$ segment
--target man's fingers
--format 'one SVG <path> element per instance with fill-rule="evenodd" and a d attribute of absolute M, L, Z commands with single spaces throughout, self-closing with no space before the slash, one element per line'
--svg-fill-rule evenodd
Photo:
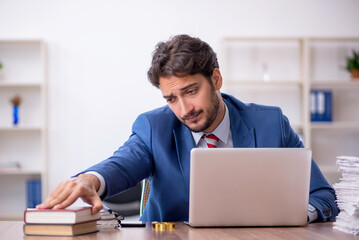
<path fill-rule="evenodd" d="M 93 206 L 92 209 L 92 214 L 95 214 L 99 212 L 103 207 L 102 202 L 100 198 L 95 189 L 91 188 L 87 193 L 86 195 L 81 197 L 83 201 Z"/>
<path fill-rule="evenodd" d="M 77 191 L 73 191 L 70 195 L 68 195 L 65 199 L 54 206 L 54 209 L 62 209 L 67 207 L 74 203 L 79 197 L 78 193 Z"/>
<path fill-rule="evenodd" d="M 61 194 L 64 198 L 65 197 L 63 194 L 65 189 L 68 182 L 69 181 L 65 181 L 60 183 L 59 183 L 57 187 L 55 189 L 48 197 L 44 202 L 36 206 L 36 208 L 41 209 L 48 208 L 52 208 L 57 204 L 60 202 L 59 197 Z"/>
<path fill-rule="evenodd" d="M 37 206 L 37 208 L 52 208 L 60 204 L 65 201 L 68 197 L 74 193 L 78 194 L 77 195 L 77 198 L 81 196 L 83 190 L 83 186 L 80 185 L 71 179 L 60 183 L 45 201 L 45 202 Z M 68 206 L 68 205 L 66 204 L 62 204 L 67 206 L 63 207 L 64 208 Z"/>
<path fill-rule="evenodd" d="M 46 200 L 46 201 L 35 207 L 40 209 L 47 208 L 61 209 L 69 206 L 72 204 L 80 197 L 86 202 L 93 205 L 92 212 L 94 214 L 100 211 L 103 207 L 101 200 L 98 195 L 95 187 L 99 184 L 99 180 L 95 176 L 91 175 L 82 174 L 75 178 L 60 183 L 50 195 Z"/>
<path fill-rule="evenodd" d="M 52 206 L 56 209 L 66 208 L 76 201 L 78 198 L 83 196 L 87 194 L 86 191 L 88 189 L 81 184 L 76 183 L 78 182 L 72 181 L 68 181 L 64 187 L 63 192 L 62 192 L 54 199 L 50 202 Z"/>
<path fill-rule="evenodd" d="M 93 202 L 92 203 L 93 207 L 92 208 L 92 214 L 96 214 L 96 213 L 100 212 L 103 207 L 102 202 L 98 195 L 96 194 Z"/>
<path fill-rule="evenodd" d="M 92 209 L 92 214 L 95 214 L 99 212 L 103 207 L 101 199 L 99 197 L 96 192 L 90 192 L 86 197 L 86 202 L 93 206 Z M 75 190 L 63 201 L 60 203 L 54 206 L 54 209 L 62 209 L 67 207 L 74 203 L 79 197 L 79 194 L 83 191 Z"/>

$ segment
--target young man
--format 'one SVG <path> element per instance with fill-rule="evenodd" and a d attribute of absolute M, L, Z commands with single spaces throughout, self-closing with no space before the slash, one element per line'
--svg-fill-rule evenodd
<path fill-rule="evenodd" d="M 161 90 L 163 97 L 168 102 L 166 106 L 141 114 L 133 124 L 132 134 L 126 143 L 121 147 L 109 158 L 83 172 L 73 179 L 60 183 L 44 203 L 40 204 L 37 208 L 66 208 L 80 197 L 86 202 L 93 205 L 93 212 L 99 211 L 102 207 L 101 199 L 109 197 L 135 185 L 143 179 L 148 178 L 151 188 L 150 195 L 144 212 L 141 221 L 188 221 L 190 149 L 197 147 L 248 147 L 303 147 L 302 143 L 279 108 L 250 104 L 244 104 L 232 96 L 219 93 L 222 86 L 222 78 L 219 68 L 216 55 L 208 44 L 196 38 L 185 35 L 178 35 L 166 42 L 158 44 L 154 53 L 151 67 L 148 72 L 149 79 L 152 84 Z M 313 159 L 311 177 L 308 216 L 309 221 L 324 221 L 333 220 L 339 211 L 335 202 L 335 193 L 323 176 Z"/>

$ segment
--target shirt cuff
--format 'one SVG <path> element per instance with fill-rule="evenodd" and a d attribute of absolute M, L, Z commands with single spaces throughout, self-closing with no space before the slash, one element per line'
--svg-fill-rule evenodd
<path fill-rule="evenodd" d="M 307 223 L 309 223 L 315 221 L 318 217 L 318 213 L 314 206 L 313 207 L 310 203 L 308 206 L 308 214 Z"/>
<path fill-rule="evenodd" d="M 106 187 L 106 183 L 102 175 L 97 172 L 93 171 L 87 171 L 89 172 L 85 172 L 85 174 L 90 174 L 95 176 L 99 179 L 100 183 L 100 186 L 97 192 L 100 197 L 101 197 L 104 192 Z"/>

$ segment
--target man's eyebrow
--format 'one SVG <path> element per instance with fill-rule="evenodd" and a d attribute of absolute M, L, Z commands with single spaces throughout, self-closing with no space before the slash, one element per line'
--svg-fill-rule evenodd
<path fill-rule="evenodd" d="M 194 83 L 190 84 L 186 86 L 181 88 L 180 90 L 182 91 L 191 87 L 195 85 L 197 85 L 197 83 Z"/>
<path fill-rule="evenodd" d="M 182 91 L 194 86 L 198 84 L 199 83 L 194 83 L 190 84 L 181 88 L 180 91 Z M 173 94 L 169 94 L 171 95 L 167 95 L 163 96 L 164 99 L 173 97 Z"/>
<path fill-rule="evenodd" d="M 171 95 L 166 95 L 162 97 L 165 98 L 165 99 L 173 97 L 173 94 L 169 94 Z"/>

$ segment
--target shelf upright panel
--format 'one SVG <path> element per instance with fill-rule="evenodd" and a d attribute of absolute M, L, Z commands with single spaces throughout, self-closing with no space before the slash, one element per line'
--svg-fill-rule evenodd
<path fill-rule="evenodd" d="M 47 57 L 47 52 L 46 43 L 43 41 L 41 41 L 41 63 L 42 69 L 41 73 L 42 79 L 41 90 L 41 102 L 43 125 L 41 134 L 42 152 L 42 159 L 44 159 L 43 164 L 43 174 L 41 175 L 42 189 L 42 201 L 44 201 L 48 195 L 48 138 L 48 84 L 47 78 L 48 74 Z"/>
<path fill-rule="evenodd" d="M 301 71 L 303 82 L 303 121 L 304 127 L 305 145 L 307 148 L 311 148 L 311 138 L 310 117 L 310 89 L 309 68 L 310 63 L 309 52 L 309 47 L 308 38 L 303 38 L 302 41 L 301 57 L 302 65 Z"/>
<path fill-rule="evenodd" d="M 0 192 L 4 194 L 2 198 L 2 204 L 0 207 L 0 220 L 21 220 L 26 206 L 26 184 L 31 179 L 41 179 L 42 197 L 47 196 L 47 166 L 48 162 L 47 125 L 47 69 L 46 48 L 45 44 L 42 40 L 34 39 L 0 39 L 0 60 L 4 66 L 0 71 L 0 119 Z M 18 94 L 22 99 L 19 109 L 19 117 L 20 121 L 17 125 L 13 125 L 12 120 L 12 107 L 10 99 Z M 13 169 L 6 166 L 16 166 Z"/>

